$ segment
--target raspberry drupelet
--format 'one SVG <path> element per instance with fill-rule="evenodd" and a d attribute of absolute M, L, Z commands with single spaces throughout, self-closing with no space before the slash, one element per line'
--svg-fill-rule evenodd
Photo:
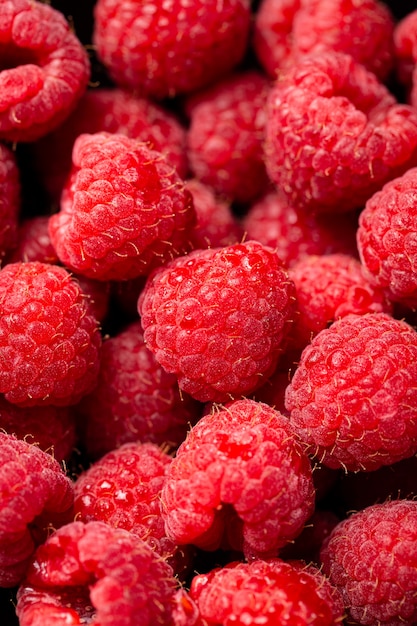
<path fill-rule="evenodd" d="M 324 573 L 328 575 L 330 580 L 341 592 L 348 615 L 347 622 L 369 626 L 400 626 L 404 624 L 415 624 L 417 620 L 417 557 L 416 553 L 417 537 L 417 502 L 410 500 L 390 500 L 382 504 L 378 504 L 365 508 L 339 523 L 332 532 L 322 548 L 321 555 Z"/>
<path fill-rule="evenodd" d="M 383 313 L 369 313 L 362 315 L 350 314 L 335 322 L 328 328 L 320 331 L 302 353 L 299 364 L 286 391 L 286 407 L 290 414 L 290 420 L 300 439 L 306 443 L 309 452 L 329 468 L 344 468 L 350 471 L 371 471 L 412 456 L 417 450 L 417 332 L 405 322 Z"/>
<path fill-rule="evenodd" d="M 73 486 L 71 480 L 67 478 L 58 462 L 51 456 L 36 446 L 0 431 L 0 488 L 1 494 L 0 523 L 0 587 L 13 587 L 19 584 L 25 575 L 35 548 L 45 540 L 50 528 L 70 522 L 73 517 Z"/>
<path fill-rule="evenodd" d="M 0 139 L 12 142 L 31 142 L 46 134 L 58 126 L 67 118 L 85 91 L 90 77 L 90 65 L 87 52 L 71 29 L 63 14 L 47 4 L 33 0 L 2 1 L 1 11 L 0 40 L 0 91 L 1 95 L 0 108 Z"/>
<path fill-rule="evenodd" d="M 55 404 L 64 406 L 77 403 L 82 396 L 91 391 L 97 380 L 101 337 L 97 321 L 89 312 L 86 298 L 78 284 L 64 268 L 37 262 L 19 262 L 6 265 L 0 272 L 0 390 L 9 402 L 23 406 Z"/>
<path fill-rule="evenodd" d="M 254 241 L 218 248 L 195 251 L 186 256 L 175 259 L 165 267 L 157 270 L 150 276 L 139 298 L 138 307 L 144 331 L 145 342 L 160 364 L 169 372 L 176 374 L 180 388 L 199 401 L 224 402 L 248 394 L 261 385 L 274 370 L 283 348 L 284 341 L 292 322 L 294 302 L 294 286 L 274 250 Z"/>
<path fill-rule="evenodd" d="M 288 419 L 267 405 L 245 399 L 230 403 L 223 407 L 214 407 L 211 413 L 204 415 L 190 431 L 167 470 L 167 477 L 161 493 L 163 514 L 167 534 L 180 545 L 192 543 L 206 551 L 221 547 L 243 551 L 247 559 L 276 556 L 279 550 L 301 532 L 305 522 L 314 510 L 315 493 L 310 462 L 294 433 Z"/>
<path fill-rule="evenodd" d="M 208 573 L 195 576 L 191 583 L 190 596 L 198 607 L 203 623 L 218 626 L 225 624 L 235 624 L 239 626 L 260 624 L 267 626 L 334 626 L 342 624 L 344 611 L 342 598 L 340 593 L 317 568 L 299 561 L 286 562 L 276 559 L 258 560 L 250 563 L 232 562 L 222 568 L 216 568 Z"/>
<path fill-rule="evenodd" d="M 173 167 L 160 152 L 152 150 L 146 144 L 122 135 L 103 132 L 94 134 L 83 134 L 78 137 L 73 148 L 73 165 L 70 176 L 61 197 L 61 210 L 50 217 L 49 230 L 52 243 L 61 262 L 76 273 L 99 280 L 125 280 L 150 273 L 150 271 L 189 249 L 188 232 L 195 222 L 195 214 L 191 195 L 184 187 L 184 183 Z"/>
<path fill-rule="evenodd" d="M 26 578 L 19 587 L 16 610 L 20 626 L 55 626 L 59 624 L 79 625 L 92 622 L 101 626 L 174 626 L 173 619 L 174 598 L 177 582 L 168 563 L 158 555 L 140 538 L 124 529 L 116 528 L 102 522 L 92 522 L 84 523 L 76 521 L 59 528 L 38 548 L 28 569 Z"/>
<path fill-rule="evenodd" d="M 266 129 L 266 165 L 270 177 L 292 202 L 307 211 L 345 212 L 361 208 L 368 198 L 387 182 L 417 164 L 417 112 L 410 106 L 398 103 L 385 86 L 370 72 L 348 55 L 334 52 L 324 52 L 306 56 L 281 73 L 270 93 Z"/>
<path fill-rule="evenodd" d="M 161 0 L 151 0 L 145 6 L 133 0 L 98 0 L 95 6 L 93 40 L 98 56 L 116 85 L 127 88 L 132 91 L 158 99 L 189 93 L 216 81 L 225 75 L 241 62 L 246 51 L 251 20 L 250 4 L 249 0 L 224 0 L 221 4 L 214 0 L 197 0 L 191 3 L 181 0 L 172 0 L 168 3 Z"/>

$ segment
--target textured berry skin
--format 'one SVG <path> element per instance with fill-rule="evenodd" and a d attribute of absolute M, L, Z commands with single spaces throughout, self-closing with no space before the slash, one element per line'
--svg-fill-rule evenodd
<path fill-rule="evenodd" d="M 103 521 L 117 528 L 123 528 L 140 537 L 149 544 L 152 549 L 168 561 L 176 573 L 187 565 L 187 559 L 191 560 L 190 550 L 186 547 L 181 549 L 170 539 L 166 535 L 161 510 L 161 491 L 166 479 L 167 469 L 173 459 L 153 443 L 128 443 L 110 452 L 97 461 L 78 477 L 74 486 L 74 507 L 76 519 L 83 522 Z"/>
<path fill-rule="evenodd" d="M 299 59 L 302 55 L 326 51 L 336 51 L 348 54 L 383 80 L 387 78 L 393 65 L 393 42 L 394 20 L 388 7 L 377 0 L 263 0 L 256 14 L 253 41 L 254 48 L 262 65 L 271 77 L 275 77 L 281 68 Z"/>
<path fill-rule="evenodd" d="M 356 242 L 356 235 L 357 225 L 351 214 L 342 214 L 335 216 L 327 214 L 309 214 L 297 206 L 289 203 L 285 195 L 280 190 L 268 193 L 252 204 L 242 221 L 248 239 L 254 239 L 265 245 L 276 248 L 278 255 L 284 264 L 289 267 L 297 261 L 307 255 L 320 255 L 338 253 L 357 255 Z"/>
<path fill-rule="evenodd" d="M 254 71 L 248 71 L 232 75 L 210 88 L 191 97 L 187 105 L 190 115 L 190 124 L 187 137 L 188 155 L 191 169 L 195 177 L 211 187 L 215 192 L 231 201 L 242 203 L 250 202 L 261 195 L 269 187 L 269 180 L 265 168 L 263 156 L 263 146 L 266 117 L 265 110 L 269 86 L 269 81 L 261 74 Z"/>
<path fill-rule="evenodd" d="M 172 614 L 173 600 L 176 584 L 171 567 L 152 550 L 143 540 L 126 530 L 113 528 L 102 522 L 81 523 L 76 521 L 60 528 L 37 550 L 24 582 L 19 589 L 16 612 L 21 626 L 53 626 L 58 623 L 75 625 L 87 623 L 93 619 L 98 626 L 134 626 L 140 624 L 144 626 L 173 626 Z"/>
<path fill-rule="evenodd" d="M 370 313 L 363 315 L 350 314 L 318 333 L 302 353 L 300 361 L 286 392 L 286 407 L 290 414 L 290 420 L 302 440 L 308 445 L 310 453 L 327 466 L 333 468 L 343 467 L 349 471 L 372 470 L 412 456 L 417 450 L 417 332 L 405 322 L 395 319 L 384 313 Z"/>
<path fill-rule="evenodd" d="M 361 208 L 368 198 L 389 180 L 401 175 L 416 163 L 417 133 L 417 113 L 412 107 L 398 103 L 385 86 L 378 82 L 376 77 L 345 53 L 325 53 L 308 55 L 282 73 L 270 93 L 266 129 L 266 164 L 269 175 L 288 197 L 289 201 L 311 211 L 341 212 Z"/>
<path fill-rule="evenodd" d="M 71 167 L 71 155 L 74 142 L 79 135 L 85 133 L 93 134 L 99 132 L 119 133 L 149 144 L 151 148 L 163 153 L 181 177 L 186 177 L 188 170 L 186 154 L 186 133 L 176 117 L 164 107 L 158 105 L 145 98 L 140 98 L 124 90 L 113 88 L 89 89 L 81 99 L 73 113 L 53 132 L 31 145 L 33 166 L 52 199 L 58 201 Z"/>
<path fill-rule="evenodd" d="M 375 287 L 364 275 L 360 261 L 348 255 L 335 254 L 323 256 L 307 256 L 296 263 L 289 269 L 289 274 L 296 287 L 297 313 L 291 333 L 292 344 L 304 348 L 316 334 L 334 321 L 352 313 L 360 315 L 367 313 L 378 312 L 392 313 L 392 307 L 381 289 Z"/>
<path fill-rule="evenodd" d="M 256 560 L 252 563 L 232 562 L 225 567 L 214 569 L 208 573 L 195 576 L 191 583 L 190 596 L 195 602 L 205 623 L 215 626 L 226 624 L 235 624 L 239 626 L 250 624 L 260 624 L 268 626 L 335 626 L 342 623 L 343 615 L 343 604 L 340 594 L 316 568 L 297 561 L 285 562 L 279 559 Z"/>
<path fill-rule="evenodd" d="M 248 394 L 261 385 L 264 378 L 272 373 L 282 350 L 282 345 L 292 321 L 294 293 L 293 285 L 273 249 L 263 246 L 257 242 L 251 241 L 222 248 L 197 251 L 173 261 L 150 276 L 138 302 L 146 343 L 162 367 L 178 376 L 179 387 L 198 400 L 221 402 Z"/>
<path fill-rule="evenodd" d="M 0 272 L 0 390 L 11 403 L 24 406 L 46 404 L 63 405 L 74 404 L 95 385 L 98 373 L 101 338 L 96 319 L 89 314 L 85 298 L 79 286 L 64 268 L 36 262 L 7 264 Z"/>
<path fill-rule="evenodd" d="M 160 153 L 150 149 L 146 144 L 122 135 L 102 132 L 90 135 L 85 134 L 78 137 L 73 148 L 73 166 L 70 177 L 61 197 L 61 210 L 50 218 L 49 229 L 51 240 L 62 263 L 77 273 L 99 280 L 125 280 L 147 274 L 155 267 L 188 250 L 187 232 L 194 224 L 195 216 L 191 194 L 184 188 L 184 184 L 172 166 Z"/>
<path fill-rule="evenodd" d="M 45 540 L 50 525 L 56 527 L 71 521 L 73 514 L 73 486 L 71 480 L 67 478 L 56 460 L 36 446 L 0 431 L 0 489 L 2 498 L 0 512 L 0 587 L 13 587 L 19 584 L 24 576 L 36 546 Z"/>
<path fill-rule="evenodd" d="M 184 438 L 190 424 L 198 419 L 200 412 L 200 405 L 186 394 L 180 394 L 175 375 L 164 370 L 144 343 L 143 332 L 139 321 L 135 321 L 118 334 L 103 342 L 100 361 L 100 370 L 97 383 L 93 391 L 84 398 L 78 406 L 78 410 L 81 420 L 82 440 L 90 457 L 97 458 L 125 443 L 133 441 L 150 442 L 176 448 Z"/>
<path fill-rule="evenodd" d="M 173 0 L 168 6 L 154 0 L 145 6 L 132 0 L 98 0 L 95 6 L 93 42 L 96 47 L 98 56 L 117 85 L 157 99 L 188 93 L 214 82 L 225 75 L 241 61 L 246 50 L 251 18 L 249 1 L 245 0 L 226 0 L 220 4 L 210 0 L 199 0 L 191 4 L 180 0 Z"/>
<path fill-rule="evenodd" d="M 210 551 L 225 542 L 243 551 L 247 559 L 275 556 L 279 549 L 301 532 L 304 524 L 313 511 L 315 495 L 310 462 L 294 435 L 289 420 L 267 405 L 247 399 L 231 402 L 223 408 L 215 407 L 211 413 L 204 415 L 190 431 L 167 470 L 167 478 L 162 490 L 163 513 L 167 534 L 180 544 L 192 543 Z"/>
<path fill-rule="evenodd" d="M 58 11 L 46 4 L 31 0 L 7 0 L 2 2 L 2 18 L 0 28 L 1 49 L 0 54 L 0 94 L 0 139 L 12 142 L 24 142 L 33 141 L 44 135 L 59 125 L 69 115 L 86 89 L 90 74 L 90 65 L 86 51 L 72 31 L 64 16 Z"/>
<path fill-rule="evenodd" d="M 417 560 L 415 547 L 417 542 L 417 502 L 409 500 L 395 500 L 365 508 L 338 524 L 331 534 L 321 552 L 324 572 L 329 576 L 331 582 L 340 589 L 350 619 L 357 623 L 369 626 L 400 626 L 404 624 L 415 624 L 417 620 L 417 581 L 415 573 L 417 568 Z"/>
<path fill-rule="evenodd" d="M 21 186 L 20 175 L 16 159 L 13 152 L 4 145 L 0 144 L 0 260 L 12 248 L 16 245 L 18 225 L 18 220 L 21 202 Z"/>
<path fill-rule="evenodd" d="M 412 168 L 403 175 L 389 182 L 381 190 L 370 197 L 359 217 L 359 225 L 357 233 L 357 242 L 359 254 L 367 276 L 372 283 L 385 290 L 389 299 L 413 308 L 417 307 L 417 209 L 415 201 L 417 190 L 417 168 Z"/>

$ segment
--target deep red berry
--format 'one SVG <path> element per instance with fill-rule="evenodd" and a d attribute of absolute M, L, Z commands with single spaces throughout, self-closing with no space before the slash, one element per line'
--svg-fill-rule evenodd
<path fill-rule="evenodd" d="M 0 143 L 0 244 L 0 260 L 17 244 L 18 221 L 21 205 L 21 180 L 20 173 L 16 158 L 13 152 L 7 147 Z"/>

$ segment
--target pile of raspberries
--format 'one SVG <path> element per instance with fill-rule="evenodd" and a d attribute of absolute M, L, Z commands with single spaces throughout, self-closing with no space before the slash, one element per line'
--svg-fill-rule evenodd
<path fill-rule="evenodd" d="M 91 0 L 83 1 L 0 0 L 0 613 L 2 626 L 413 626 L 417 621 L 417 10 L 415 1 L 363 0 Z"/>

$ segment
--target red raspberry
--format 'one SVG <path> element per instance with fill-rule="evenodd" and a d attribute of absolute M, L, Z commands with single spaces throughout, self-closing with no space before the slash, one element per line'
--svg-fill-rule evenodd
<path fill-rule="evenodd" d="M 74 142 L 79 135 L 86 133 L 108 132 L 122 134 L 149 144 L 151 148 L 164 153 L 169 161 L 181 177 L 186 177 L 188 169 L 185 147 L 186 137 L 185 130 L 174 115 L 165 108 L 156 104 L 145 98 L 139 98 L 125 90 L 100 88 L 87 91 L 74 111 L 65 122 L 53 132 L 32 145 L 31 165 L 36 172 L 52 199 L 58 201 L 71 167 L 71 155 Z"/>
<path fill-rule="evenodd" d="M 417 417 L 415 408 L 417 401 L 417 332 L 406 323 L 383 313 L 370 313 L 363 315 L 349 315 L 335 322 L 327 329 L 322 330 L 303 351 L 299 365 L 287 389 L 286 396 L 286 409 L 291 412 L 290 419 L 299 436 L 308 446 L 310 452 L 328 467 L 370 471 L 411 456 L 417 451 Z"/>
<path fill-rule="evenodd" d="M 191 97 L 187 105 L 190 121 L 188 136 L 188 155 L 191 169 L 196 178 L 213 188 L 215 192 L 232 201 L 243 203 L 252 201 L 263 193 L 269 186 L 269 180 L 265 168 L 263 154 L 264 131 L 266 118 L 265 109 L 270 82 L 262 75 L 253 70 L 232 75 L 210 88 Z"/>
<path fill-rule="evenodd" d="M 88 313 L 85 297 L 78 285 L 64 268 L 36 262 L 7 264 L 0 272 L 0 390 L 10 402 L 23 406 L 52 404 L 57 405 L 74 404 L 95 385 L 98 373 L 101 338 L 96 319 Z"/>
<path fill-rule="evenodd" d="M 153 626 L 157 624 L 173 626 L 172 615 L 176 582 L 171 567 L 142 540 L 126 530 L 114 528 L 102 522 L 73 522 L 62 527 L 48 538 L 44 544 L 37 549 L 26 579 L 19 589 L 16 610 L 20 626 L 55 626 L 59 624 L 81 624 L 93 622 L 101 626 Z"/>
<path fill-rule="evenodd" d="M 16 244 L 7 256 L 8 263 L 35 261 L 43 263 L 58 264 L 59 260 L 50 239 L 48 230 L 49 220 L 49 215 L 25 218 L 21 223 L 17 231 Z"/>
<path fill-rule="evenodd" d="M 90 457 L 97 458 L 129 441 L 148 442 L 175 447 L 184 439 L 190 423 L 196 422 L 200 411 L 198 403 L 185 394 L 180 394 L 175 375 L 166 372 L 145 345 L 140 321 L 135 321 L 118 334 L 104 341 L 102 346 L 98 381 L 92 392 L 83 399 L 77 408 L 80 415 L 83 442 Z"/>
<path fill-rule="evenodd" d="M 199 0 L 188 4 L 180 0 L 173 0 L 169 5 L 156 0 L 143 5 L 133 0 L 97 0 L 94 11 L 95 18 L 93 40 L 98 56 L 117 85 L 159 99 L 193 91 L 214 82 L 225 75 L 241 61 L 246 50 L 251 18 L 249 0 L 224 0 L 221 4 Z"/>
<path fill-rule="evenodd" d="M 258 560 L 251 563 L 231 562 L 226 567 L 213 569 L 210 573 L 195 576 L 191 584 L 190 596 L 196 604 L 205 623 L 210 625 L 231 624 L 242 626 L 249 624 L 261 624 L 267 626 L 336 626 L 343 621 L 343 602 L 340 594 L 320 572 L 317 568 L 295 561 L 287 563 L 279 559 Z"/>
<path fill-rule="evenodd" d="M 377 78 L 349 56 L 341 53 L 332 52 L 307 56 L 283 72 L 270 94 L 266 130 L 266 164 L 270 177 L 283 191 L 292 202 L 307 210 L 339 212 L 361 208 L 368 198 L 389 180 L 402 174 L 417 162 L 417 112 L 407 105 L 399 104 L 385 86 L 378 82 Z"/>
<path fill-rule="evenodd" d="M 398 500 L 368 507 L 340 523 L 331 534 L 321 553 L 325 573 L 329 575 L 331 582 L 340 589 L 349 615 L 348 623 L 358 623 L 373 626 L 415 624 L 417 620 L 417 581 L 415 573 L 417 569 L 417 557 L 415 547 L 417 543 L 417 501 Z"/>
<path fill-rule="evenodd" d="M 407 96 L 413 106 L 417 106 L 417 31 L 417 9 L 407 15 L 397 23 L 394 32 L 394 51 L 396 75 L 399 81 L 406 87 L 408 92 Z"/>
<path fill-rule="evenodd" d="M 122 135 L 103 132 L 91 135 L 86 134 L 79 136 L 74 145 L 72 173 L 62 195 L 60 212 L 50 217 L 49 229 L 51 240 L 62 263 L 77 273 L 99 280 L 124 280 L 148 273 L 154 268 L 188 249 L 188 231 L 194 223 L 195 217 L 191 196 L 176 172 L 161 153 L 152 150 L 145 144 Z"/>
<path fill-rule="evenodd" d="M 166 535 L 161 510 L 161 491 L 166 479 L 167 468 L 173 459 L 153 443 L 128 443 L 110 452 L 97 461 L 78 477 L 74 486 L 74 508 L 77 520 L 84 522 L 103 521 L 114 527 L 123 528 L 142 538 L 154 550 L 169 562 L 177 574 L 190 565 L 191 553 L 187 547 L 181 549 L 170 539 Z"/>
<path fill-rule="evenodd" d="M 86 89 L 90 74 L 90 65 L 86 51 L 72 31 L 63 15 L 49 5 L 31 0 L 3 0 L 1 10 L 0 37 L 1 41 L 0 62 L 1 66 L 0 77 L 0 138 L 11 142 L 34 141 L 59 125 L 70 113 Z"/>
<path fill-rule="evenodd" d="M 412 168 L 403 175 L 389 182 L 381 190 L 370 197 L 359 217 L 359 227 L 357 233 L 358 250 L 367 276 L 374 285 L 385 290 L 389 298 L 412 308 L 417 307 L 417 259 L 415 254 L 417 243 L 417 207 L 415 201 L 417 190 L 417 168 Z"/>
<path fill-rule="evenodd" d="M 390 10 L 385 4 L 376 0 L 263 0 L 255 18 L 253 45 L 261 64 L 272 77 L 276 76 L 279 69 L 299 59 L 301 55 L 325 51 L 336 51 L 348 54 L 383 80 L 387 78 L 393 65 L 393 42 L 394 20 Z"/>
<path fill-rule="evenodd" d="M 191 245 L 195 249 L 201 249 L 227 246 L 237 243 L 243 239 L 243 230 L 237 220 L 234 216 L 228 202 L 217 197 L 210 188 L 196 179 L 190 179 L 184 182 L 187 190 L 192 194 L 194 207 L 196 214 L 196 225 L 194 229 L 190 234 Z"/>
<path fill-rule="evenodd" d="M 246 399 L 230 403 L 221 409 L 215 407 L 211 414 L 204 415 L 190 431 L 167 470 L 167 478 L 162 490 L 163 515 L 167 534 L 180 544 L 194 544 L 210 551 L 225 542 L 236 549 L 243 549 L 246 558 L 275 556 L 279 549 L 301 532 L 304 524 L 314 509 L 314 490 L 310 462 L 294 435 L 289 420 L 267 405 Z"/>
<path fill-rule="evenodd" d="M 73 487 L 70 479 L 66 477 L 57 461 L 39 448 L 0 431 L 0 490 L 1 494 L 0 521 L 0 587 L 13 587 L 20 583 L 26 571 L 36 546 L 44 541 L 50 526 L 56 526 L 71 521 L 73 514 Z"/>
<path fill-rule="evenodd" d="M 138 305 L 142 320 L 145 341 L 163 368 L 177 375 L 180 388 L 198 400 L 221 402 L 250 393 L 262 384 L 264 377 L 268 377 L 274 370 L 281 352 L 284 338 L 290 326 L 293 307 L 293 285 L 273 249 L 263 246 L 257 242 L 251 241 L 222 248 L 195 251 L 185 257 L 181 257 L 153 273 L 141 294 Z"/>
<path fill-rule="evenodd" d="M 357 254 L 356 245 L 356 234 L 357 226 L 351 214 L 333 216 L 328 214 L 306 214 L 304 210 L 290 203 L 281 191 L 268 193 L 250 207 L 243 219 L 243 226 L 248 238 L 257 240 L 263 244 L 277 249 L 277 253 L 284 264 L 289 267 L 295 262 L 305 256 L 310 254 L 319 255 L 335 253 Z"/>
<path fill-rule="evenodd" d="M 14 153 L 5 146 L 0 143 L 0 196 L 1 200 L 0 211 L 0 261 L 6 253 L 16 245 L 18 225 L 18 220 L 21 202 L 21 187 L 20 174 Z"/>
<path fill-rule="evenodd" d="M 297 313 L 291 333 L 292 344 L 303 349 L 319 331 L 325 328 L 334 321 L 351 313 L 360 314 L 379 312 L 391 313 L 392 309 L 382 290 L 373 286 L 363 273 L 361 263 L 356 259 L 348 255 L 334 254 L 323 256 L 307 256 L 295 263 L 289 270 L 289 275 L 296 287 Z"/>
<path fill-rule="evenodd" d="M 72 407 L 41 406 L 21 407 L 9 403 L 4 397 L 0 395 L 0 429 L 30 443 L 35 444 L 44 451 L 50 453 L 57 461 L 69 460 L 77 441 L 75 416 Z"/>

